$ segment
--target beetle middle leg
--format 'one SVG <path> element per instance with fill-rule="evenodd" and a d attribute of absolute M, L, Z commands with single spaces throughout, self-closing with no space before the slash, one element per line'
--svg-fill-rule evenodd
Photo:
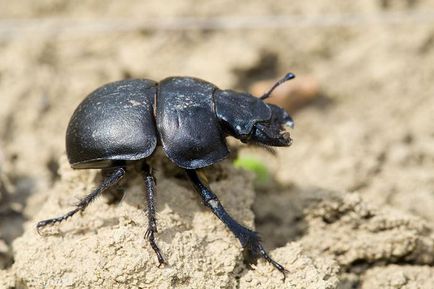
<path fill-rule="evenodd" d="M 156 222 L 155 199 L 155 179 L 152 173 L 150 166 L 145 163 L 143 166 L 143 171 L 146 188 L 146 194 L 148 213 L 148 228 L 145 234 L 145 236 L 148 240 L 152 248 L 156 254 L 160 265 L 164 264 L 165 262 L 160 250 L 155 241 L 154 234 L 158 232 Z"/>
<path fill-rule="evenodd" d="M 281 272 L 285 275 L 286 269 L 281 265 L 272 259 L 265 250 L 260 242 L 260 239 L 257 233 L 243 226 L 233 219 L 226 211 L 215 194 L 202 182 L 195 170 L 186 169 L 187 174 L 195 189 L 200 195 L 205 205 L 210 208 L 215 215 L 223 222 L 238 239 L 245 250 L 248 256 L 254 259 L 261 257 L 265 259 Z"/>
<path fill-rule="evenodd" d="M 94 200 L 103 192 L 119 182 L 119 181 L 125 174 L 125 168 L 120 167 L 113 170 L 111 174 L 105 178 L 99 186 L 93 191 L 82 199 L 80 201 L 76 206 L 76 208 L 63 215 L 58 217 L 45 220 L 38 222 L 36 227 L 39 234 L 42 228 L 48 225 L 61 222 L 71 217 L 80 211 L 84 211 L 87 206 Z"/>

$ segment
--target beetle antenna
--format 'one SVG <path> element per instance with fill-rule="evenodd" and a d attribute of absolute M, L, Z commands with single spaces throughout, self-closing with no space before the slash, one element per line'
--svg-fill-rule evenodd
<path fill-rule="evenodd" d="M 292 79 L 296 77 L 295 76 L 293 73 L 287 73 L 283 78 L 279 80 L 270 88 L 268 92 L 267 92 L 259 98 L 263 100 L 269 97 L 274 90 L 276 88 L 280 85 L 287 81 Z"/>

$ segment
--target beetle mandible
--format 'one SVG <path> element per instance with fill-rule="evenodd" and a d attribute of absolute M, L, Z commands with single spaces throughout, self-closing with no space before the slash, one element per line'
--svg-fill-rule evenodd
<path fill-rule="evenodd" d="M 241 225 L 227 213 L 217 197 L 208 187 L 205 180 L 198 174 L 197 169 L 209 166 L 225 158 L 229 153 L 225 140 L 226 136 L 232 136 L 247 144 L 259 144 L 269 146 L 289 146 L 292 141 L 286 128 L 295 126 L 293 120 L 285 110 L 275 105 L 263 102 L 279 84 L 296 77 L 293 73 L 288 73 L 271 87 L 262 97 L 258 98 L 247 93 L 230 90 L 221 90 L 211 83 L 197 78 L 187 77 L 169 77 L 159 82 L 143 79 L 130 79 L 109 83 L 95 90 L 81 102 L 71 117 L 66 134 L 66 151 L 68 159 L 73 169 L 103 169 L 110 172 L 98 187 L 77 204 L 76 208 L 61 216 L 41 221 L 37 225 L 38 232 L 45 226 L 63 221 L 84 210 L 97 196 L 114 185 L 123 178 L 131 164 L 139 162 L 145 182 L 148 213 L 148 228 L 145 235 L 156 254 L 160 265 L 166 262 L 155 240 L 157 230 L 154 200 L 155 196 L 155 182 L 151 168 L 146 162 L 160 144 L 168 158 L 179 167 L 183 169 L 204 203 L 227 227 L 238 239 L 249 257 L 257 258 L 262 257 L 284 274 L 286 269 L 270 257 L 262 245 L 256 232 Z"/>

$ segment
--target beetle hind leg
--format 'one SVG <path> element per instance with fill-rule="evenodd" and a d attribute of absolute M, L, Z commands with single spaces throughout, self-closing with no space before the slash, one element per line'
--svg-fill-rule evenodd
<path fill-rule="evenodd" d="M 84 211 L 87 206 L 94 200 L 104 191 L 116 184 L 125 174 L 124 168 L 116 168 L 110 175 L 103 180 L 99 187 L 98 187 L 88 195 L 83 198 L 76 206 L 76 208 L 61 216 L 54 218 L 44 220 L 37 223 L 36 228 L 39 234 L 41 233 L 40 230 L 46 226 L 61 222 L 68 219 L 80 211 Z"/>
<path fill-rule="evenodd" d="M 153 175 L 150 167 L 145 163 L 143 170 L 145 183 L 146 187 L 146 194 L 148 214 L 148 228 L 145 234 L 145 238 L 147 238 L 152 248 L 157 256 L 159 262 L 159 266 L 166 263 L 161 252 L 161 251 L 156 243 L 154 234 L 158 232 L 156 222 L 155 199 L 155 179 Z"/>
<path fill-rule="evenodd" d="M 247 255 L 247 259 L 250 263 L 260 257 L 262 257 L 270 263 L 284 275 L 287 271 L 284 267 L 272 259 L 261 244 L 258 234 L 254 231 L 243 226 L 233 219 L 226 211 L 216 196 L 202 181 L 195 170 L 186 170 L 187 174 L 195 189 L 200 195 L 204 204 L 211 209 L 214 214 L 225 224 L 240 242 Z"/>

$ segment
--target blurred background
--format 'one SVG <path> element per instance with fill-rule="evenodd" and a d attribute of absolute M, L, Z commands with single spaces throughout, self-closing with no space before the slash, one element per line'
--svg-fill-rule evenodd
<path fill-rule="evenodd" d="M 105 0 L 71 1 L 64 0 L 16 1 L 0 0 L 0 268 L 7 268 L 13 261 L 10 243 L 22 234 L 24 221 L 31 219 L 48 197 L 46 193 L 58 179 L 59 159 L 64 153 L 64 135 L 70 115 L 83 98 L 96 88 L 108 82 L 126 78 L 146 78 L 158 80 L 175 75 L 195 76 L 209 81 L 222 88 L 233 88 L 261 95 L 277 79 L 290 70 L 298 77 L 279 88 L 270 100 L 286 108 L 292 113 L 296 123 L 293 147 L 276 150 L 276 158 L 265 152 L 242 148 L 240 154 L 242 167 L 252 168 L 260 174 L 254 208 L 257 229 L 264 235 L 268 247 L 275 248 L 302 235 L 305 226 L 299 220 L 304 206 L 314 191 L 358 192 L 365 198 L 380 205 L 391 206 L 419 216 L 433 223 L 434 216 L 434 1 L 427 0 L 303 1 L 110 1 Z"/>

